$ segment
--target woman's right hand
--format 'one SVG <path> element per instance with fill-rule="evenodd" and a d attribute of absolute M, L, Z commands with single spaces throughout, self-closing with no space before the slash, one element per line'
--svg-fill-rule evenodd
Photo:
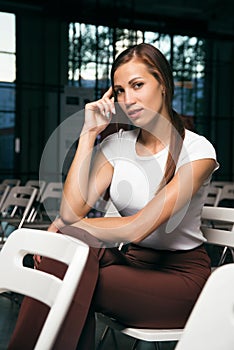
<path fill-rule="evenodd" d="M 60 217 L 58 217 L 51 223 L 47 230 L 47 231 L 51 232 L 55 232 L 55 233 L 59 232 L 60 228 L 64 227 L 66 225 Z M 35 254 L 34 256 L 33 254 L 34 268 L 36 269 L 38 268 L 41 262 L 42 258 L 42 256 Z"/>
<path fill-rule="evenodd" d="M 93 131 L 97 133 L 97 135 L 101 133 L 109 124 L 111 120 L 112 116 L 112 115 L 116 113 L 112 88 L 110 87 L 107 91 L 103 96 L 102 98 L 96 101 L 88 103 L 85 106 L 85 120 L 83 128 L 83 132 L 86 131 Z"/>

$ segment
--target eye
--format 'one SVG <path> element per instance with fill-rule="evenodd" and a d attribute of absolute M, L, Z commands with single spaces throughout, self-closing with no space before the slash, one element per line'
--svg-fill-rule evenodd
<path fill-rule="evenodd" d="M 121 92 L 122 94 L 124 90 L 122 88 L 118 88 L 116 89 L 115 90 L 115 95 L 117 96 L 121 94 Z"/>
<path fill-rule="evenodd" d="M 144 84 L 143 82 L 136 82 L 138 83 L 134 83 L 133 87 L 135 88 L 133 89 L 137 89 L 136 90 L 141 88 Z"/>

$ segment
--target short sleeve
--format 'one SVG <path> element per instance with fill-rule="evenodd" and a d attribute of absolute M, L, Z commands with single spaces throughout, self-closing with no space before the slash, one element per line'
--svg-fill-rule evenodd
<path fill-rule="evenodd" d="M 217 158 L 215 149 L 211 142 L 206 139 L 205 137 L 192 132 L 187 130 L 186 133 L 182 148 L 181 153 L 179 157 L 177 165 L 177 169 L 183 165 L 190 162 L 201 159 L 214 159 L 216 163 L 216 167 L 215 167 L 214 171 L 218 169 L 219 167 L 219 163 L 217 162 Z"/>

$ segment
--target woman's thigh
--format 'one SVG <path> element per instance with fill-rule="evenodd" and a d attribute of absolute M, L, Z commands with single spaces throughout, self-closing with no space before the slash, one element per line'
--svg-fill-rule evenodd
<path fill-rule="evenodd" d="M 105 313 L 128 325 L 138 327 L 157 327 L 162 328 L 183 327 L 200 292 L 201 288 L 190 279 L 179 273 L 173 273 L 154 270 L 147 270 L 129 266 L 112 265 L 100 269 L 100 273 L 97 286 L 96 287 L 94 300 L 96 311 Z"/>

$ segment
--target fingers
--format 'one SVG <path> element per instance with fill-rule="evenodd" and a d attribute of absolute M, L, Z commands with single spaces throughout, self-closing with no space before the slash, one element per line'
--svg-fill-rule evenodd
<path fill-rule="evenodd" d="M 42 258 L 40 255 L 35 255 L 33 256 L 34 264 L 34 268 L 37 269 L 38 268 Z"/>
<path fill-rule="evenodd" d="M 105 94 L 104 94 L 102 99 L 108 104 L 109 109 L 112 114 L 116 114 L 116 112 L 115 108 L 113 92 L 112 87 L 110 87 Z"/>
<path fill-rule="evenodd" d="M 113 92 L 111 87 L 110 87 L 100 100 L 86 104 L 86 109 L 88 109 L 96 112 L 99 113 L 104 117 L 108 119 L 110 119 L 112 115 L 112 114 L 116 114 L 115 106 L 114 101 Z"/>
<path fill-rule="evenodd" d="M 110 88 L 104 93 L 103 98 L 107 98 L 106 97 L 110 99 L 113 97 L 113 92 L 112 87 L 108 87 Z"/>
<path fill-rule="evenodd" d="M 116 113 L 114 103 L 114 99 L 112 98 L 110 99 L 106 97 L 103 97 L 103 98 L 97 101 L 97 106 L 101 114 L 108 119 L 112 116 L 111 115 Z"/>

